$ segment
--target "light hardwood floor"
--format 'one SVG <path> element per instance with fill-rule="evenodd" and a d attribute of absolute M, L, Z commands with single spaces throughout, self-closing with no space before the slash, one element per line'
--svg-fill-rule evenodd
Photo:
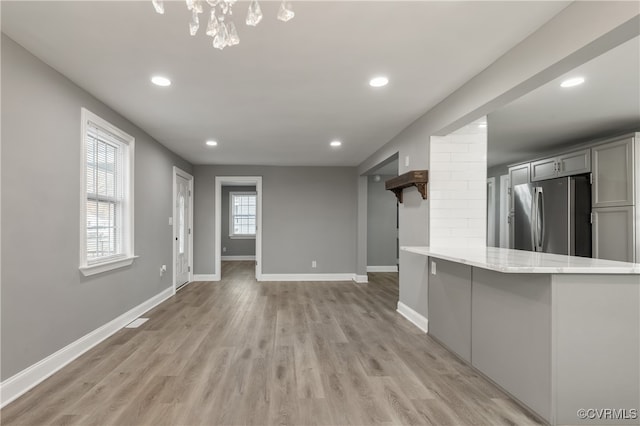
<path fill-rule="evenodd" d="M 222 425 L 240 424 L 343 425 L 410 424 L 433 425 L 514 425 L 539 423 L 504 394 L 395 312 L 398 295 L 397 273 L 371 273 L 368 285 L 349 282 L 255 282 L 251 262 L 224 262 L 222 282 L 193 282 L 176 295 L 144 316 L 151 319 L 138 329 L 122 329 L 0 412 L 2 425 L 32 424 L 117 425 Z"/>

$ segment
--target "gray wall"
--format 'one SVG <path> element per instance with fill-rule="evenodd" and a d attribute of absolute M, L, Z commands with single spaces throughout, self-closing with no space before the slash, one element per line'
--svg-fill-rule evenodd
<path fill-rule="evenodd" d="M 263 217 L 262 222 L 262 265 L 264 274 L 341 273 L 352 273 L 356 272 L 357 194 L 357 172 L 355 167 L 280 167 L 258 166 L 194 166 L 195 185 L 194 212 L 194 270 L 196 274 L 215 274 L 215 176 L 262 176 Z M 311 268 L 312 259 L 317 261 L 317 268 Z"/>
<path fill-rule="evenodd" d="M 373 176 L 368 176 L 367 209 L 367 266 L 392 266 L 397 264 L 397 202 L 394 193 L 385 189 L 385 181 L 394 176 L 380 176 L 380 180 L 376 182 Z"/>
<path fill-rule="evenodd" d="M 359 174 L 364 174 L 395 154 L 399 155 L 399 175 L 411 170 L 429 168 L 430 135 L 445 135 L 477 119 L 535 89 L 637 35 L 639 21 L 637 4 L 633 2 L 574 2 L 547 23 L 410 125 L 358 166 Z M 428 273 L 426 266 L 426 257 L 400 251 L 400 301 L 422 315 L 428 317 L 427 289 Z M 400 246 L 426 246 L 429 242 L 429 200 L 422 200 L 415 189 L 405 190 L 404 201 L 399 208 L 399 236 Z M 366 209 L 359 208 L 358 222 L 366 223 Z M 366 235 L 358 235 L 358 247 L 366 247 Z M 359 202 L 366 202 L 366 197 L 359 193 Z M 409 157 L 409 166 L 405 165 L 405 157 Z M 587 21 L 594 25 L 583 25 Z"/>
<path fill-rule="evenodd" d="M 222 186 L 222 193 L 221 226 L 222 238 L 221 242 L 222 252 L 222 256 L 251 256 L 255 255 L 255 249 L 256 239 L 234 239 L 229 237 L 229 216 L 230 212 L 229 207 L 230 202 L 229 197 L 229 192 L 249 192 L 257 190 L 255 186 Z"/>
<path fill-rule="evenodd" d="M 3 381 L 171 286 L 172 268 L 172 231 L 167 219 L 172 215 L 172 167 L 176 165 L 189 172 L 192 166 L 173 154 L 131 123 L 3 35 L 1 56 L 2 224 L 1 372 Z M 131 266 L 85 278 L 79 271 L 80 141 L 80 107 L 85 107 L 135 137 L 135 254 L 140 256 Z M 161 279 L 158 272 L 163 263 L 170 269 Z"/>

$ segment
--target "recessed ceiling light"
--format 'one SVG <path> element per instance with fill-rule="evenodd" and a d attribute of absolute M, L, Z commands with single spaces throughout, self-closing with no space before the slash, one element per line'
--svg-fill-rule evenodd
<path fill-rule="evenodd" d="M 152 83 L 156 85 L 164 87 L 169 86 L 171 85 L 171 81 L 167 78 L 162 76 L 153 76 L 151 79 Z"/>
<path fill-rule="evenodd" d="M 330 146 L 333 147 L 340 147 L 342 145 L 341 141 L 335 140 L 331 142 L 330 141 Z"/>
<path fill-rule="evenodd" d="M 209 140 L 205 142 L 206 145 L 212 147 L 216 146 L 218 145 L 217 141 L 213 140 Z"/>
<path fill-rule="evenodd" d="M 387 85 L 389 81 L 387 77 L 383 76 L 378 76 L 373 78 L 369 81 L 369 85 L 376 88 L 385 86 Z"/>
<path fill-rule="evenodd" d="M 561 83 L 561 87 L 566 88 L 577 86 L 584 83 L 585 79 L 582 77 L 574 77 L 576 78 L 572 78 L 565 80 Z"/>

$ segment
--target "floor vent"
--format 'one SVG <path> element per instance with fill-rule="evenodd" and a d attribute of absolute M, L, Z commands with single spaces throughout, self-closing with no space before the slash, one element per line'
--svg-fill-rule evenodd
<path fill-rule="evenodd" d="M 137 328 L 143 324 L 147 321 L 148 321 L 148 318 L 139 318 L 126 325 L 125 328 Z"/>

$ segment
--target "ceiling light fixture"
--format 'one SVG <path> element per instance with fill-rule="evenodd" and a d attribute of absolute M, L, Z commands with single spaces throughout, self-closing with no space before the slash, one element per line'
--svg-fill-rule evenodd
<path fill-rule="evenodd" d="M 565 80 L 561 83 L 561 87 L 566 88 L 577 86 L 583 84 L 586 80 L 582 77 L 574 77 L 576 78 L 572 78 Z"/>
<path fill-rule="evenodd" d="M 218 145 L 217 141 L 213 140 L 209 140 L 205 142 L 206 145 L 210 147 L 214 147 Z"/>
<path fill-rule="evenodd" d="M 330 146 L 336 148 L 341 146 L 342 145 L 341 141 L 335 140 L 331 142 L 330 141 Z"/>
<path fill-rule="evenodd" d="M 206 35 L 213 37 L 213 47 L 221 50 L 228 46 L 238 45 L 240 41 L 236 27 L 233 21 L 231 21 L 233 7 L 237 0 L 186 0 L 187 9 L 191 12 L 191 18 L 189 22 L 189 31 L 192 36 L 196 35 L 200 25 L 199 15 L 204 13 L 204 4 L 205 2 L 210 6 L 208 23 L 206 29 Z M 257 26 L 263 17 L 260 5 L 258 0 L 252 0 L 249 5 L 248 12 L 245 21 L 248 26 Z M 282 0 L 277 15 L 277 19 L 284 22 L 291 20 L 295 15 L 290 1 Z M 153 7 L 157 13 L 164 14 L 164 0 L 152 0 Z"/>
<path fill-rule="evenodd" d="M 378 76 L 373 78 L 369 81 L 369 85 L 372 87 L 376 88 L 383 87 L 387 85 L 389 81 L 387 77 L 383 76 Z"/>
<path fill-rule="evenodd" d="M 162 76 L 153 76 L 151 79 L 152 83 L 159 86 L 166 87 L 171 85 L 171 81 L 167 78 Z"/>

